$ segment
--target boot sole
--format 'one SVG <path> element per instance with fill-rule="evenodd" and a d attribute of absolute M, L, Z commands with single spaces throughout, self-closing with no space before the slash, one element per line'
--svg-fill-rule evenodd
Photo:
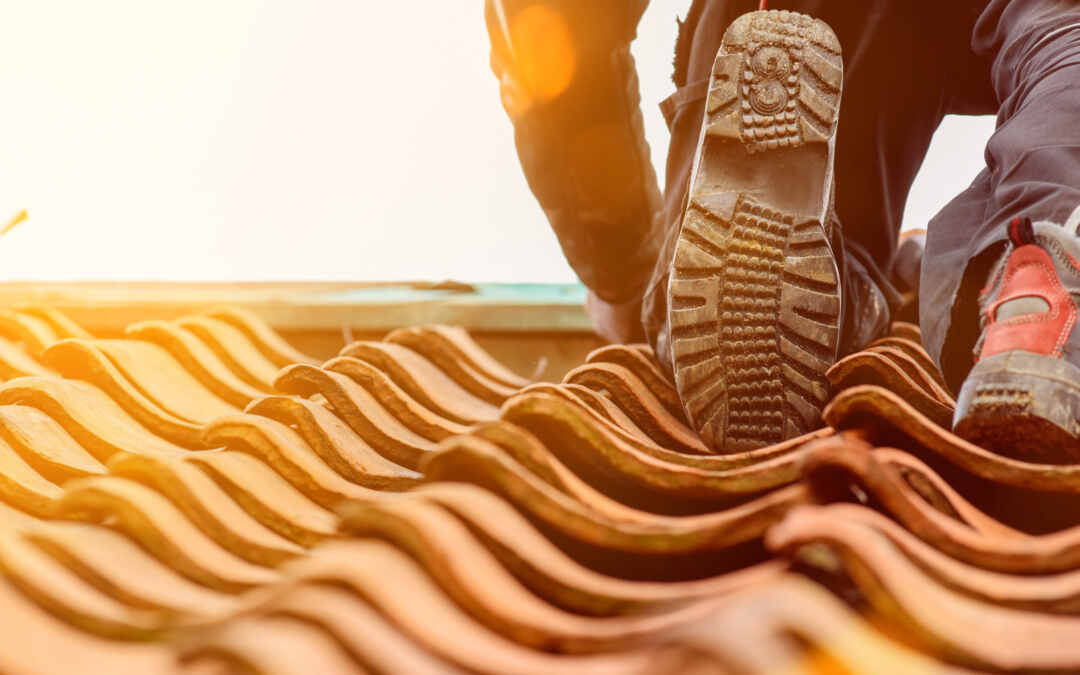
<path fill-rule="evenodd" d="M 816 428 L 829 395 L 825 373 L 837 358 L 841 320 L 840 270 L 823 227 L 831 201 L 835 134 L 842 84 L 842 66 L 839 43 L 827 25 L 804 15 L 778 10 L 744 15 L 728 29 L 714 65 L 691 182 L 691 190 L 673 260 L 667 298 L 675 381 L 688 418 L 707 445 L 720 452 L 740 452 L 779 442 Z"/>
<path fill-rule="evenodd" d="M 1076 462 L 1080 457 L 1080 369 L 1062 359 L 1016 350 L 990 357 L 978 362 L 963 384 L 957 403 L 953 426 L 957 435 L 997 453 L 1028 461 L 1049 463 Z"/>

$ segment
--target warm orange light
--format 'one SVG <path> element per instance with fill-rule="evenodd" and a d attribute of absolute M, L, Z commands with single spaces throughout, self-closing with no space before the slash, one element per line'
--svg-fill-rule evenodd
<path fill-rule="evenodd" d="M 21 223 L 28 219 L 28 212 L 24 209 L 17 214 L 16 216 L 0 229 L 0 235 L 5 234 Z"/>
<path fill-rule="evenodd" d="M 510 29 L 510 41 L 512 45 L 515 74 L 532 99 L 541 102 L 549 101 L 564 92 L 572 82 L 577 67 L 577 56 L 569 26 L 564 18 L 556 10 L 538 4 L 529 6 L 516 14 L 512 19 Z"/>

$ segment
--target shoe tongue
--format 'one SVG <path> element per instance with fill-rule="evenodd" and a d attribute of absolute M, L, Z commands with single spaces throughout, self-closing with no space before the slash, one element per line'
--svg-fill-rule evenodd
<path fill-rule="evenodd" d="M 1033 225 L 1030 218 L 1017 216 L 1013 218 L 1008 225 L 1008 236 L 1014 247 L 1020 247 L 1026 245 L 1035 243 L 1035 238 Z"/>
<path fill-rule="evenodd" d="M 1075 235 L 1080 235 L 1080 204 L 1079 206 L 1074 210 L 1065 223 L 1063 227 L 1068 232 Z"/>

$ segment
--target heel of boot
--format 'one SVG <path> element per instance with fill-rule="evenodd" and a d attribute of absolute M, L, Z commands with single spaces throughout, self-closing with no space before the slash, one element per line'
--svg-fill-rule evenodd
<path fill-rule="evenodd" d="M 750 13 L 741 17 L 729 27 L 714 65 L 707 105 L 707 135 L 741 141 L 750 153 L 800 146 L 806 143 L 827 143 L 834 137 L 842 89 L 843 69 L 839 42 L 826 23 L 795 12 L 770 10 Z"/>
<path fill-rule="evenodd" d="M 999 453 L 1030 461 L 1055 463 L 1080 460 L 1080 369 L 1061 359 L 1020 351 L 1011 351 L 982 360 L 973 369 L 965 381 L 959 396 L 953 425 L 956 433 L 970 441 Z"/>

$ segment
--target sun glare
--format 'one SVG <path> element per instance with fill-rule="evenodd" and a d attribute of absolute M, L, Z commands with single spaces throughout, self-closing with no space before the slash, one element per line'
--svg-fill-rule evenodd
<path fill-rule="evenodd" d="M 577 66 L 577 56 L 570 29 L 566 21 L 557 11 L 542 5 L 531 5 L 518 13 L 512 18 L 510 30 L 516 68 L 522 83 L 537 102 L 549 101 L 564 92 L 571 85 Z"/>

